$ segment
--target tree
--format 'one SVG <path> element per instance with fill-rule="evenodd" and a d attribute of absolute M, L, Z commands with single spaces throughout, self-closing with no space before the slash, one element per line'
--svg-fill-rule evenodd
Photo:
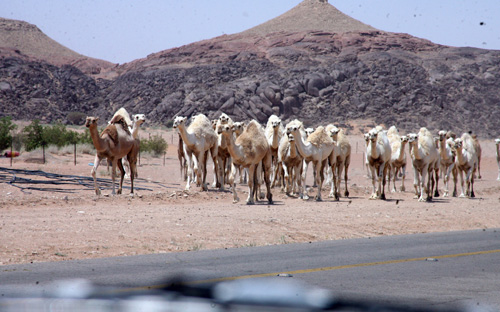
<path fill-rule="evenodd" d="M 34 119 L 32 123 L 24 128 L 23 131 L 25 134 L 24 144 L 27 151 L 31 151 L 41 146 L 45 146 L 47 142 L 44 137 L 44 133 L 43 128 L 40 124 L 38 119 Z"/>
<path fill-rule="evenodd" d="M 12 140 L 12 138 L 11 131 L 16 129 L 17 125 L 13 124 L 10 116 L 8 116 L 0 118 L 0 151 L 10 147 Z"/>

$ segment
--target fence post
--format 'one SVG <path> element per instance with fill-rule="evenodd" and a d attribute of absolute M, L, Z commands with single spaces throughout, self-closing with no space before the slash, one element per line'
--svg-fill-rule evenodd
<path fill-rule="evenodd" d="M 76 143 L 74 143 L 74 164 L 76 167 Z"/>

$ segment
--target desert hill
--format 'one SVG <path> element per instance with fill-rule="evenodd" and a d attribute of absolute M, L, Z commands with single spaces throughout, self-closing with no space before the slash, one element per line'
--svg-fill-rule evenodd
<path fill-rule="evenodd" d="M 103 121 L 122 105 L 133 113 L 145 113 L 150 123 L 165 124 L 177 115 L 191 116 L 199 112 L 216 119 L 223 111 L 236 120 L 256 119 L 263 124 L 271 114 L 278 114 L 284 121 L 298 117 L 311 126 L 328 123 L 336 123 L 348 129 L 362 121 L 368 126 L 377 124 L 396 125 L 404 132 L 417 130 L 424 125 L 433 131 L 449 129 L 459 133 L 471 130 L 484 137 L 497 136 L 500 128 L 500 92 L 500 51 L 469 48 L 456 48 L 435 44 L 427 40 L 404 34 L 383 32 L 348 17 L 323 0 L 305 0 L 294 8 L 272 20 L 240 33 L 222 36 L 155 53 L 129 63 L 103 70 L 99 75 L 91 77 L 69 66 L 51 66 L 20 58 L 6 57 L 1 60 L 0 73 L 0 94 L 7 105 L 2 107 L 1 116 L 14 111 L 14 119 L 28 119 L 44 117 L 46 121 L 64 120 L 69 112 L 77 111 L 100 116 Z M 19 108 L 19 103 L 29 103 L 30 110 Z"/>
<path fill-rule="evenodd" d="M 109 62 L 84 56 L 60 44 L 44 34 L 37 26 L 21 21 L 3 18 L 0 18 L 0 56 L 8 56 L 13 51 L 21 58 L 43 61 L 56 66 L 73 65 L 88 74 L 97 74 L 103 69 L 109 68 L 115 65 Z"/>

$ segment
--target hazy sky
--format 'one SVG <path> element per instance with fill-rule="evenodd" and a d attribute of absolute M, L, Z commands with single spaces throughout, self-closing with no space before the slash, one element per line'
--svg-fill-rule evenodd
<path fill-rule="evenodd" d="M 116 63 L 123 63 L 148 56 L 148 54 L 225 34 L 237 33 L 262 23 L 284 13 L 302 1 L 300 0 L 123 0 L 0 0 L 0 17 L 23 20 L 36 25 L 48 36 L 65 46 L 81 54 L 110 61 Z M 329 0 L 329 3 L 348 15 L 381 30 L 406 33 L 438 43 L 454 46 L 469 46 L 490 49 L 500 49 L 500 0 Z"/>

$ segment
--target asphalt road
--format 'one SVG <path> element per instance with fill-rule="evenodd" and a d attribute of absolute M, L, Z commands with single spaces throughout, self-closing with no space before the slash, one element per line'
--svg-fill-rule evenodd
<path fill-rule="evenodd" d="M 312 243 L 189 252 L 71 261 L 0 266 L 0 296 L 7 297 L 15 293 L 45 293 L 50 289 L 54 289 L 54 281 L 78 278 L 84 278 L 97 285 L 136 290 L 153 289 L 168 285 L 171 278 L 181 275 L 190 286 L 246 279 L 267 278 L 303 282 L 309 287 L 315 286 L 329 290 L 342 299 L 372 300 L 383 304 L 402 303 L 406 305 L 421 305 L 440 308 L 471 306 L 492 311 L 500 311 L 500 229 L 369 238 Z"/>

